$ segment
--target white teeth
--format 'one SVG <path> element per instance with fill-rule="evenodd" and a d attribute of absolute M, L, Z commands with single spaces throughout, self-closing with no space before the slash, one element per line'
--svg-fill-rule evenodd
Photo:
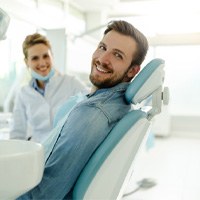
<path fill-rule="evenodd" d="M 107 73 L 109 72 L 104 70 L 98 66 L 96 67 L 98 71 L 105 73 Z"/>

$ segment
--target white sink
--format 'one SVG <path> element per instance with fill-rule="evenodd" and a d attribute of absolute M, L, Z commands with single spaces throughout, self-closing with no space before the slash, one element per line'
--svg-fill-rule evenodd
<path fill-rule="evenodd" d="M 44 167 L 44 150 L 41 144 L 29 141 L 17 140 L 1 140 L 0 143 L 0 200 L 13 200 L 26 192 L 35 186 L 41 181 L 43 173 Z"/>

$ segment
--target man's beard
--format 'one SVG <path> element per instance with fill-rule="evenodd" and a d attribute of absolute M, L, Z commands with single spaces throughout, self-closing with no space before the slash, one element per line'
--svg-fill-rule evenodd
<path fill-rule="evenodd" d="M 125 73 L 120 76 L 112 76 L 109 78 L 107 78 L 103 80 L 98 80 L 98 76 L 97 78 L 91 74 L 93 73 L 91 71 L 90 77 L 89 75 L 90 80 L 94 86 L 95 86 L 99 89 L 104 88 L 109 88 L 114 86 L 122 82 L 127 82 L 127 73 L 128 69 Z"/>

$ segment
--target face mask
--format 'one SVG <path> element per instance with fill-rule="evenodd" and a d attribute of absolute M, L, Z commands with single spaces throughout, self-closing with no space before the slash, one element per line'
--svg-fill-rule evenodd
<path fill-rule="evenodd" d="M 41 75 L 32 70 L 31 69 L 31 73 L 32 77 L 38 80 L 43 81 L 47 81 L 48 80 L 54 75 L 55 71 L 52 67 L 48 75 L 44 76 Z"/>

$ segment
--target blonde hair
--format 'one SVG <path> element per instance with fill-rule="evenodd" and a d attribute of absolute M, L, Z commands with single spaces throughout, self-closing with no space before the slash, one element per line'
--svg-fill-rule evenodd
<path fill-rule="evenodd" d="M 46 45 L 51 51 L 51 46 L 49 40 L 44 36 L 38 33 L 34 33 L 34 34 L 26 36 L 26 37 L 23 43 L 22 47 L 23 49 L 23 53 L 26 59 L 28 56 L 28 49 L 33 46 L 37 44 L 42 44 Z"/>

